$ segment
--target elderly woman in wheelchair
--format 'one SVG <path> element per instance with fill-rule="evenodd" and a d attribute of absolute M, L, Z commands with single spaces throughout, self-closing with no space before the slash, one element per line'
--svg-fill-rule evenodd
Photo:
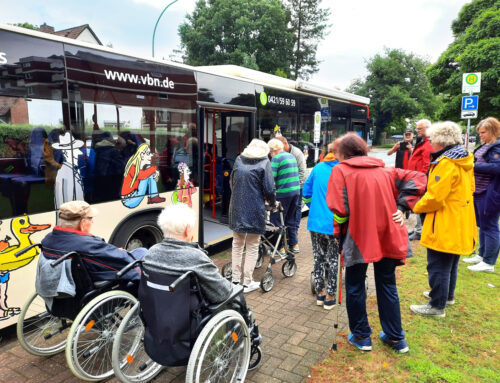
<path fill-rule="evenodd" d="M 251 310 L 247 306 L 242 293 L 242 287 L 233 285 L 219 274 L 217 267 L 197 245 L 191 242 L 195 225 L 195 212 L 186 205 L 178 204 L 165 208 L 158 218 L 158 223 L 165 235 L 164 240 L 151 248 L 142 261 L 142 272 L 139 290 L 139 302 L 130 310 L 121 323 L 115 338 L 112 356 L 113 366 L 116 376 L 124 382 L 145 382 L 156 376 L 163 367 L 187 365 L 186 382 L 243 382 L 248 370 L 255 368 L 261 361 L 262 354 L 259 346 L 261 338 Z"/>

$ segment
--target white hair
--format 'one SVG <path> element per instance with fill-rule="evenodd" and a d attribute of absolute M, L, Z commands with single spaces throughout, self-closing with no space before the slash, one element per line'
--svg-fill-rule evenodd
<path fill-rule="evenodd" d="M 256 147 L 261 149 L 265 151 L 265 152 L 266 157 L 269 153 L 269 146 L 262 140 L 255 138 L 249 143 L 248 147 Z"/>
<path fill-rule="evenodd" d="M 196 216 L 195 211 L 185 204 L 181 203 L 177 203 L 165 207 L 159 216 L 157 222 L 165 237 L 183 235 L 187 226 L 189 226 L 194 229 L 196 221 Z"/>
<path fill-rule="evenodd" d="M 416 126 L 421 125 L 425 125 L 423 126 L 427 129 L 431 127 L 431 125 L 432 125 L 430 120 L 426 119 L 421 119 L 416 122 Z"/>
<path fill-rule="evenodd" d="M 268 143 L 269 148 L 272 150 L 282 150 L 284 149 L 284 145 L 283 142 L 275 138 L 272 138 Z"/>
<path fill-rule="evenodd" d="M 454 122 L 448 121 L 432 124 L 431 128 L 426 131 L 426 135 L 429 136 L 432 142 L 440 144 L 444 147 L 461 144 L 463 143 L 462 138 L 462 129 Z"/>
<path fill-rule="evenodd" d="M 57 225 L 64 228 L 74 229 L 78 229 L 78 227 L 82 218 L 80 217 L 77 218 L 72 220 L 69 220 L 59 217 L 57 219 Z"/>

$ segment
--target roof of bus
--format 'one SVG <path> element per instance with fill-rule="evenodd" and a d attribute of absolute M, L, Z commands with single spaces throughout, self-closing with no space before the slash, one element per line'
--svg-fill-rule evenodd
<path fill-rule="evenodd" d="M 282 88 L 293 91 L 298 91 L 302 93 L 311 94 L 339 100 L 353 102 L 367 105 L 371 102 L 369 98 L 325 87 L 308 82 L 299 79 L 295 81 L 243 67 L 232 65 L 200 66 L 198 67 L 165 60 L 160 60 L 152 57 L 138 56 L 111 48 L 97 45 L 54 35 L 15 26 L 0 24 L 0 29 L 41 38 L 84 47 L 107 52 L 159 63 L 196 72 L 200 72 L 217 75 L 230 78 L 241 79 L 266 86 Z"/>

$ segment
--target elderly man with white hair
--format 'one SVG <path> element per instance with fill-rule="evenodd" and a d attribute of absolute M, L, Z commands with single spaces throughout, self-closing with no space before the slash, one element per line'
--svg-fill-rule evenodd
<path fill-rule="evenodd" d="M 473 199 L 473 193 L 475 188 L 474 177 L 474 156 L 462 146 L 462 130 L 455 122 L 447 121 L 432 126 L 427 132 L 434 152 L 431 159 L 426 192 L 412 210 L 416 213 L 421 213 L 425 214 L 420 244 L 427 248 L 427 267 L 429 283 L 431 290 L 423 292 L 424 297 L 430 300 L 428 304 L 410 306 L 411 311 L 424 316 L 445 317 L 445 307 L 456 302 L 454 297 L 459 259 L 460 255 L 470 255 L 476 247 L 477 239 L 477 233 Z"/>
<path fill-rule="evenodd" d="M 188 271 L 193 271 L 197 276 L 202 292 L 208 301 L 213 304 L 225 301 L 233 291 L 233 285 L 221 276 L 217 267 L 207 255 L 197 244 L 192 242 L 196 219 L 195 211 L 184 204 L 174 204 L 166 207 L 160 214 L 158 218 L 158 224 L 164 233 L 164 239 L 159 243 L 151 247 L 143 259 L 145 263 L 165 272 L 182 274 Z"/>

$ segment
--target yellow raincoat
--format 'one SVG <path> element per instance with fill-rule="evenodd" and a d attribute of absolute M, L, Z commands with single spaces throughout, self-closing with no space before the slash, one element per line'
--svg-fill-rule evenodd
<path fill-rule="evenodd" d="M 428 176 L 427 191 L 413 209 L 414 213 L 426 213 L 422 231 L 420 244 L 425 247 L 442 252 L 461 255 L 469 255 L 474 251 L 477 240 L 477 231 L 473 200 L 473 194 L 475 187 L 473 170 L 474 156 L 470 153 L 461 158 L 450 158 L 447 154 L 451 152 L 447 151 L 431 163 Z"/>

